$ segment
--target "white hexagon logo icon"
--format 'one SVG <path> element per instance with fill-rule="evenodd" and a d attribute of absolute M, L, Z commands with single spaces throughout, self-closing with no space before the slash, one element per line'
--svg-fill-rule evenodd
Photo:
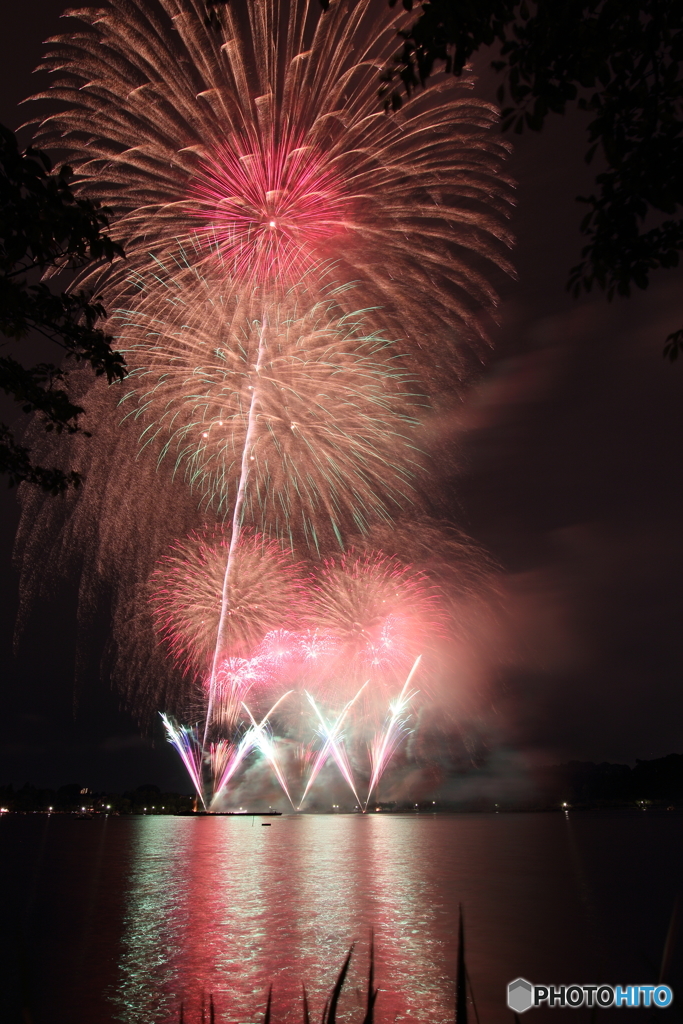
<path fill-rule="evenodd" d="M 533 1003 L 533 986 L 525 979 L 519 978 L 508 984 L 507 997 L 507 1004 L 510 1009 L 517 1013 L 523 1013 L 532 1007 Z"/>

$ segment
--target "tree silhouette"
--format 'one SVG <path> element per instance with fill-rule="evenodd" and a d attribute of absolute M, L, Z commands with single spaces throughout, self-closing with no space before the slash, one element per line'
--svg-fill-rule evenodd
<path fill-rule="evenodd" d="M 572 105 L 592 115 L 587 128 L 586 162 L 590 164 L 599 150 L 606 166 L 595 177 L 595 192 L 577 199 L 588 207 L 580 228 L 587 239 L 578 264 L 570 270 L 567 287 L 576 296 L 598 286 L 610 301 L 615 295 L 628 296 L 633 287 L 647 288 L 652 270 L 677 266 L 683 243 L 683 221 L 678 214 L 683 203 L 683 22 L 679 0 L 477 0 L 426 0 L 415 23 L 402 34 L 402 46 L 383 75 L 380 93 L 388 110 L 400 109 L 403 95 L 425 86 L 436 69 L 459 75 L 474 53 L 484 46 L 498 50 L 490 64 L 503 78 L 498 92 L 503 130 L 541 130 L 549 113 L 563 113 Z M 663 354 L 673 361 L 683 349 L 683 327 L 667 337 Z M 414 0 L 402 0 L 404 8 L 411 11 Z"/>
<path fill-rule="evenodd" d="M 97 375 L 105 374 L 110 382 L 125 377 L 125 362 L 121 354 L 112 349 L 112 339 L 97 325 L 106 315 L 100 300 L 87 290 L 60 290 L 51 285 L 58 273 L 78 271 L 94 262 L 105 262 L 124 255 L 120 246 L 109 237 L 107 212 L 92 201 L 75 197 L 70 185 L 72 171 L 67 165 L 54 173 L 47 155 L 30 147 L 22 153 L 13 132 L 0 124 L 0 334 L 4 336 L 2 348 L 22 356 L 22 343 L 31 332 L 38 332 L 76 361 L 89 363 Z M 14 354 L 0 354 L 0 388 L 18 403 L 24 413 L 38 413 L 47 431 L 88 434 L 79 423 L 84 410 L 70 400 L 66 387 L 66 371 L 59 364 L 42 362 L 28 367 Z M 8 425 L 0 422 L 0 471 L 9 477 L 10 486 L 26 480 L 56 494 L 80 482 L 80 474 L 34 465 L 29 449 L 18 443 Z M 50 285 L 45 278 L 46 272 L 51 273 Z"/>

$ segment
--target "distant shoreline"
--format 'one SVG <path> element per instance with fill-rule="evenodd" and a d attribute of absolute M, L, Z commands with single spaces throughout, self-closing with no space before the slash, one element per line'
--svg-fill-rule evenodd
<path fill-rule="evenodd" d="M 544 766 L 513 772 L 498 771 L 487 763 L 455 767 L 435 782 L 433 793 L 427 797 L 390 801 L 372 801 L 367 813 L 412 813 L 507 812 L 594 809 L 683 809 L 683 754 L 671 754 L 655 760 L 637 760 L 634 767 L 621 764 L 571 761 L 564 764 Z M 92 791 L 86 786 L 72 784 L 55 789 L 41 789 L 29 784 L 17 788 L 11 785 L 0 786 L 0 813 L 82 813 L 123 815 L 146 814 L 192 814 L 195 798 L 190 794 L 162 792 L 158 786 L 146 785 L 121 793 Z M 266 814 L 276 809 L 254 801 L 253 808 L 223 808 L 236 814 Z M 354 806 L 351 800 L 348 805 L 341 804 L 331 812 L 312 809 L 309 813 L 353 813 Z"/>

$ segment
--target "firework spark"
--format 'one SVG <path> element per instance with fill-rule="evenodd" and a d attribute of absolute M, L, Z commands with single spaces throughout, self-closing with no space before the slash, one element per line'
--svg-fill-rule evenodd
<path fill-rule="evenodd" d="M 233 136 L 230 142 L 219 145 L 217 155 L 205 164 L 190 189 L 190 197 L 195 200 L 198 215 L 204 222 L 204 234 L 207 245 L 220 256 L 221 265 L 229 268 L 233 278 L 254 283 L 271 283 L 276 276 L 280 282 L 300 279 L 315 264 L 323 242 L 342 233 L 345 213 L 350 206 L 342 180 L 330 167 L 325 156 L 298 142 L 294 135 L 278 145 L 271 139 L 265 142 L 253 132 L 250 137 Z"/>
<path fill-rule="evenodd" d="M 209 746 L 209 756 L 208 758 L 211 770 L 212 788 L 214 792 L 235 753 L 235 744 L 229 740 L 224 738 L 220 738 Z"/>
<path fill-rule="evenodd" d="M 203 754 L 202 746 L 194 729 L 186 726 L 179 726 L 165 714 L 161 713 L 161 717 L 165 728 L 168 740 L 174 747 L 180 756 L 191 779 L 197 793 L 206 808 L 203 792 L 202 772 Z"/>
<path fill-rule="evenodd" d="M 241 532 L 246 518 L 292 542 L 301 538 L 318 552 L 326 526 L 341 547 L 348 528 L 366 527 L 371 517 L 387 517 L 409 499 L 410 477 L 416 466 L 415 447 L 407 431 L 415 426 L 404 407 L 416 397 L 406 391 L 405 377 L 384 339 L 361 333 L 358 314 L 344 315 L 335 307 L 339 289 L 304 313 L 296 313 L 298 293 L 291 295 L 287 314 L 276 304 L 263 320 L 252 320 L 240 304 L 232 319 L 230 306 L 198 276 L 191 273 L 184 289 L 176 278 L 169 281 L 176 312 L 168 326 L 159 317 L 159 286 L 151 293 L 151 313 L 143 308 L 122 313 L 122 348 L 139 360 L 146 357 L 151 365 L 138 365 L 136 373 L 142 384 L 136 399 L 143 415 L 157 414 L 158 419 L 143 431 L 144 445 L 164 439 L 161 455 L 175 447 L 190 479 L 216 496 L 219 509 L 232 507 L 232 527 L 224 565 L 220 607 L 209 686 L 208 731 L 218 694 L 220 664 L 234 645 L 233 596 Z"/>
<path fill-rule="evenodd" d="M 350 710 L 367 685 L 367 681 L 344 707 L 334 722 L 330 725 L 325 719 L 312 696 L 307 693 L 307 697 L 315 713 L 319 723 L 321 736 L 324 742 L 313 764 L 312 769 L 299 805 L 299 810 L 319 773 L 331 755 L 334 759 L 342 775 L 349 786 L 359 807 L 361 803 L 357 793 L 351 768 L 345 751 L 341 742 L 341 733 L 342 727 Z"/>
<path fill-rule="evenodd" d="M 252 713 L 246 704 L 242 704 L 252 724 L 253 746 L 260 751 L 273 770 L 280 785 L 294 810 L 294 807 L 276 752 L 272 736 L 265 725 L 268 715 L 261 723 L 257 724 Z M 288 693 L 279 700 L 284 700 Z M 277 705 L 268 713 L 270 715 Z"/>
<path fill-rule="evenodd" d="M 222 5 L 207 22 L 199 0 L 103 0 L 103 7 L 68 12 L 87 28 L 52 40 L 44 66 L 60 74 L 47 94 L 62 110 L 39 124 L 37 144 L 68 151 L 82 190 L 113 208 L 112 227 L 129 255 L 100 282 L 132 371 L 121 414 L 97 384 L 83 387 L 84 403 L 100 412 L 101 439 L 86 456 L 79 438 L 72 443 L 73 469 L 90 459 L 85 488 L 26 529 L 35 501 L 28 501 L 23 523 L 30 558 L 40 548 L 46 523 L 62 566 L 82 525 L 93 549 L 84 555 L 80 605 L 98 607 L 91 596 L 113 584 L 117 639 L 138 633 L 143 647 L 153 629 L 204 702 L 204 737 L 164 716 L 164 726 L 200 794 L 207 764 L 220 795 L 253 749 L 261 752 L 289 797 L 269 723 L 283 697 L 258 724 L 243 701 L 304 681 L 323 745 L 314 758 L 302 801 L 330 757 L 358 798 L 342 731 L 362 718 L 358 707 L 371 695 L 373 713 L 445 630 L 440 589 L 426 573 L 369 548 L 368 536 L 423 512 L 418 431 L 431 395 L 458 388 L 467 375 L 468 349 L 478 345 L 497 302 L 490 272 L 507 265 L 509 186 L 500 173 L 507 147 L 491 130 L 498 111 L 468 94 L 473 80 L 446 78 L 432 90 L 415 93 L 395 117 L 377 109 L 377 73 L 395 48 L 396 30 L 408 15 L 365 0 L 333 0 L 323 15 L 315 0 L 253 0 Z M 372 748 L 371 794 L 401 736 L 412 695 L 406 682 Z M 323 687 L 343 711 L 330 725 L 318 704 Z M 281 546 L 323 566 L 304 572 Z M 393 534 L 383 549 L 397 551 Z"/>
<path fill-rule="evenodd" d="M 418 691 L 410 690 L 410 686 L 420 664 L 421 656 L 417 656 L 399 695 L 389 706 L 389 712 L 383 728 L 373 739 L 370 750 L 371 760 L 371 775 L 367 797 L 364 806 L 366 810 L 371 796 L 385 771 L 391 758 L 395 752 L 405 730 L 406 719 L 409 706 Z"/>
<path fill-rule="evenodd" d="M 422 651 L 446 633 L 440 589 L 434 585 L 426 574 L 392 557 L 376 552 L 351 552 L 338 558 L 326 560 L 318 577 L 314 594 L 316 622 L 320 628 L 338 638 L 350 680 L 366 674 L 385 691 L 399 675 Z"/>
<path fill-rule="evenodd" d="M 376 518 L 391 519 L 397 511 L 417 501 L 414 485 L 422 470 L 415 431 L 427 404 L 401 362 L 399 346 L 369 329 L 362 312 L 343 313 L 338 300 L 348 289 L 331 286 L 325 299 L 308 306 L 300 288 L 291 289 L 282 301 L 267 304 L 252 294 L 240 297 L 223 290 L 204 277 L 172 264 L 139 281 L 141 290 L 132 308 L 116 311 L 117 342 L 131 366 L 130 385 L 121 407 L 140 424 L 140 444 L 160 459 L 173 459 L 174 467 L 221 517 L 230 513 L 236 528 L 247 522 L 266 532 L 318 550 L 329 534 L 340 546 L 343 534 L 365 528 Z"/>
<path fill-rule="evenodd" d="M 213 803 L 218 799 L 248 755 L 254 748 L 259 749 L 274 768 L 278 779 L 285 793 L 289 797 L 287 787 L 277 761 L 272 744 L 265 732 L 268 726 L 269 720 L 280 705 L 289 695 L 289 691 L 279 697 L 258 725 L 247 707 L 243 705 L 252 723 L 251 727 L 247 729 L 238 743 L 233 745 L 230 756 L 227 760 L 213 793 Z"/>
<path fill-rule="evenodd" d="M 271 293 L 323 259 L 335 258 L 340 281 L 361 281 L 364 305 L 382 308 L 382 323 L 398 324 L 431 378 L 462 379 L 465 350 L 483 335 L 482 313 L 493 313 L 497 298 L 488 278 L 495 267 L 510 269 L 505 252 L 511 241 L 506 225 L 511 191 L 500 170 L 509 148 L 491 129 L 497 119 L 497 109 L 472 95 L 472 78 L 446 79 L 428 92 L 416 91 L 396 116 L 385 116 L 377 105 L 377 73 L 395 51 L 397 31 L 408 15 L 361 0 L 352 7 L 334 0 L 325 14 L 306 0 L 255 0 L 222 5 L 211 28 L 194 0 L 161 0 L 162 15 L 147 0 L 115 1 L 69 13 L 87 27 L 51 40 L 43 68 L 60 72 L 56 84 L 37 98 L 58 101 L 61 110 L 39 123 L 37 143 L 64 151 L 77 173 L 90 179 L 86 189 L 114 210 L 114 232 L 125 241 L 128 267 L 146 264 L 150 250 L 163 258 L 182 239 L 199 246 L 200 257 L 243 288 L 262 282 Z"/>
<path fill-rule="evenodd" d="M 220 617 L 225 570 L 230 544 L 230 529 L 217 527 L 209 530 L 195 531 L 184 540 L 176 542 L 169 553 L 161 559 L 151 579 L 151 597 L 157 633 L 181 669 L 191 677 L 204 676 L 212 662 Z M 258 645 L 272 630 L 298 626 L 305 597 L 305 575 L 300 565 L 274 541 L 267 541 L 258 533 L 243 530 L 237 551 L 230 595 L 230 646 L 220 651 L 221 667 L 228 688 L 231 676 L 240 675 L 255 682 L 263 670 L 263 658 L 253 656 Z"/>

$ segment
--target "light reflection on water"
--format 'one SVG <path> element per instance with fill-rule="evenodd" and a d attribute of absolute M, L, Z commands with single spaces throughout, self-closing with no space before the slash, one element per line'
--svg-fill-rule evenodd
<path fill-rule="evenodd" d="M 438 935 L 438 897 L 429 876 L 430 851 L 424 849 L 413 819 L 376 816 L 292 816 L 275 819 L 268 829 L 256 819 L 144 819 L 137 834 L 125 918 L 119 981 L 111 995 L 118 1006 L 118 1018 L 126 1022 L 176 1020 L 180 999 L 195 1005 L 202 989 L 213 994 L 218 1007 L 228 1009 L 232 1020 L 251 1021 L 263 1007 L 265 991 L 272 980 L 279 1018 L 287 1010 L 289 1019 L 299 1018 L 302 980 L 319 1011 L 351 942 L 357 942 L 346 1003 L 348 1013 L 358 1004 L 357 987 L 364 987 L 370 927 L 376 930 L 378 971 L 384 989 L 391 989 L 391 1019 L 412 1018 L 419 1003 L 421 1019 L 437 1022 L 451 1019 L 452 992 L 444 972 L 442 943 Z"/>
<path fill-rule="evenodd" d="M 260 819 L 137 817 L 77 822 L 68 816 L 8 816 L 0 822 L 0 935 L 6 935 L 0 954 L 0 1018 L 18 1022 L 16 925 L 24 934 L 32 972 L 33 1024 L 177 1024 L 182 999 L 188 1024 L 198 1024 L 201 992 L 214 994 L 218 1024 L 246 1024 L 262 1020 L 268 984 L 274 983 L 274 1021 L 301 1021 L 301 982 L 306 983 L 316 1021 L 351 941 L 357 943 L 340 1014 L 342 1024 L 359 1024 L 366 987 L 368 936 L 374 927 L 377 944 L 378 1024 L 452 1024 L 459 902 L 465 907 L 468 968 L 482 1024 L 512 1024 L 504 1002 L 506 983 L 520 974 L 537 983 L 647 983 L 655 980 L 683 861 L 683 815 L 608 811 L 570 814 L 282 816 L 263 828 Z M 590 1024 L 583 1011 L 536 1011 L 532 1024 L 559 1024 L 567 1013 L 573 1024 Z M 683 981 L 683 938 L 681 934 L 670 981 Z M 669 1011 L 657 1012 L 657 1024 L 666 1024 Z"/>

